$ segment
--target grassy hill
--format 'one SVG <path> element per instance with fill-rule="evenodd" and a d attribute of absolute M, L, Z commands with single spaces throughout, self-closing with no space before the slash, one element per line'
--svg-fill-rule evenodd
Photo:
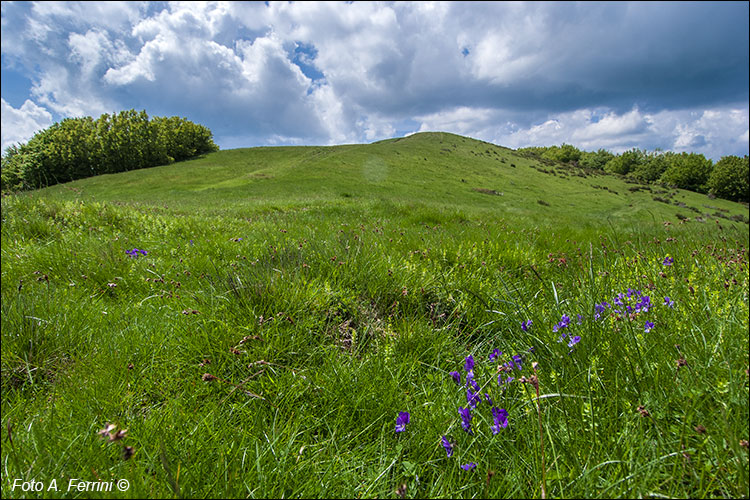
<path fill-rule="evenodd" d="M 688 192 L 631 184 L 612 176 L 541 164 L 502 147 L 446 133 L 425 133 L 364 145 L 256 148 L 222 151 L 179 164 L 86 179 L 2 199 L 2 432 L 3 498 L 29 497 L 22 483 L 41 482 L 46 497 L 96 497 L 92 488 L 127 480 L 127 488 L 106 493 L 109 497 L 381 497 L 748 497 L 748 227 L 748 207 Z"/>
<path fill-rule="evenodd" d="M 518 155 L 512 150 L 469 138 L 440 132 L 424 133 L 369 144 L 322 147 L 267 147 L 222 151 L 194 160 L 157 168 L 100 176 L 42 190 L 43 195 L 50 198 L 130 202 L 171 206 L 178 211 L 234 211 L 241 213 L 300 207 L 366 206 L 371 210 L 381 204 L 421 205 L 435 209 L 523 219 L 535 224 L 588 226 L 597 227 L 604 223 L 635 223 L 639 221 L 678 221 L 677 214 L 693 219 L 697 216 L 707 220 L 748 214 L 747 207 L 683 190 L 670 190 L 626 182 L 609 175 L 560 166 L 552 167 Z"/>

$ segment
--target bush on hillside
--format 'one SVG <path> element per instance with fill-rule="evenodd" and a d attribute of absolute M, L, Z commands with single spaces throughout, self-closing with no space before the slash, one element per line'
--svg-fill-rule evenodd
<path fill-rule="evenodd" d="M 634 170 L 628 175 L 642 182 L 651 183 L 658 181 L 669 166 L 669 161 L 673 153 L 652 152 L 645 155 L 643 162 L 637 164 Z"/>
<path fill-rule="evenodd" d="M 155 117 L 151 121 L 145 111 L 128 110 L 115 114 L 103 114 L 96 120 L 90 117 L 64 119 L 48 128 L 38 132 L 25 144 L 10 146 L 2 157 L 1 186 L 3 192 L 37 188 L 106 173 L 113 173 L 156 166 L 183 160 L 218 149 L 208 128 L 178 117 Z"/>
<path fill-rule="evenodd" d="M 538 159 L 542 159 L 543 155 L 548 149 L 547 147 L 533 146 L 522 148 L 517 149 L 517 153 L 527 157 Z"/>
<path fill-rule="evenodd" d="M 570 145 L 564 144 L 560 146 L 519 148 L 517 152 L 546 164 L 565 163 L 573 163 L 582 168 L 594 170 L 603 170 L 608 173 L 626 176 L 630 179 L 649 184 L 661 182 L 675 187 L 735 201 L 749 202 L 748 157 L 726 156 L 714 167 L 711 160 L 701 154 L 665 152 L 657 150 L 650 152 L 634 148 L 617 155 L 601 148 L 595 152 L 581 151 Z"/>
<path fill-rule="evenodd" d="M 613 158 L 605 164 L 605 170 L 611 173 L 622 175 L 627 175 L 636 170 L 639 166 L 645 162 L 645 153 L 636 148 L 631 149 L 631 150 L 624 152 L 620 155 Z"/>
<path fill-rule="evenodd" d="M 661 182 L 675 187 L 701 193 L 706 193 L 708 189 L 707 185 L 713 166 L 712 162 L 702 154 L 684 153 L 671 155 L 668 160 L 669 165 L 661 177 Z"/>
<path fill-rule="evenodd" d="M 742 158 L 733 155 L 723 157 L 717 162 L 712 171 L 709 178 L 708 183 L 709 192 L 718 197 L 734 201 L 749 202 L 749 198 L 750 168 L 747 154 Z"/>
<path fill-rule="evenodd" d="M 577 162 L 581 157 L 581 151 L 569 144 L 564 143 L 560 146 L 552 146 L 548 148 L 542 153 L 541 157 L 554 161 L 564 163 Z"/>
<path fill-rule="evenodd" d="M 580 167 L 599 170 L 604 170 L 606 164 L 616 156 L 605 149 L 600 149 L 595 152 L 582 152 L 579 162 L 578 161 Z"/>

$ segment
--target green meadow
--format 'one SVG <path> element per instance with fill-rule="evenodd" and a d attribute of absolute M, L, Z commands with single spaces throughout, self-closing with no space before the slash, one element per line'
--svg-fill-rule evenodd
<path fill-rule="evenodd" d="M 297 497 L 312 498 L 689 497 L 748 498 L 748 215 L 747 205 L 562 165 L 543 164 L 507 148 L 447 133 L 425 133 L 363 145 L 252 148 L 221 151 L 171 165 L 95 177 L 2 198 L 2 498 L 114 498 Z"/>

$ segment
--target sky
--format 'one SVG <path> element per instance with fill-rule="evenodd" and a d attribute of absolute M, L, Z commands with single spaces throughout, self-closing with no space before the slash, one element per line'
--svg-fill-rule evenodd
<path fill-rule="evenodd" d="M 702 153 L 717 162 L 722 156 L 748 154 L 750 81 L 749 2 L 49 2 L 1 2 L 1 131 L 2 150 L 65 118 L 143 109 L 151 116 L 180 116 L 209 127 L 221 149 L 274 145 L 322 145 L 372 142 L 422 131 L 449 131 L 511 148 L 571 144 L 587 152 L 601 148 L 617 153 L 633 148 Z"/>

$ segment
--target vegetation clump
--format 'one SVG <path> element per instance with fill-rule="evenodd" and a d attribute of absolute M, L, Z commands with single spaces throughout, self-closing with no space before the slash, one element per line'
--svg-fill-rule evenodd
<path fill-rule="evenodd" d="M 172 163 L 219 150 L 218 146 L 213 142 L 211 130 L 180 117 L 154 117 L 151 121 L 145 111 L 128 110 L 112 115 L 104 114 L 95 120 L 91 117 L 68 118 L 36 133 L 27 143 L 8 147 L 2 159 L 1 188 L 3 192 L 34 189 L 102 174 L 108 174 Z"/>
<path fill-rule="evenodd" d="M 718 197 L 734 201 L 749 202 L 750 198 L 748 180 L 750 177 L 750 164 L 747 154 L 742 159 L 737 156 L 731 156 L 723 157 L 714 167 L 708 180 L 708 184 L 709 192 Z"/>
<path fill-rule="evenodd" d="M 748 172 L 748 155 L 743 158 L 732 155 L 722 157 L 715 165 L 701 153 L 677 153 L 658 150 L 651 152 L 633 148 L 618 155 L 613 154 L 603 149 L 593 152 L 581 151 L 568 143 L 560 146 L 520 148 L 518 152 L 548 165 L 559 164 L 622 176 L 635 181 L 651 184 L 660 184 L 704 194 L 708 193 L 727 200 L 745 202 L 750 201 L 748 194 L 750 179 Z"/>

